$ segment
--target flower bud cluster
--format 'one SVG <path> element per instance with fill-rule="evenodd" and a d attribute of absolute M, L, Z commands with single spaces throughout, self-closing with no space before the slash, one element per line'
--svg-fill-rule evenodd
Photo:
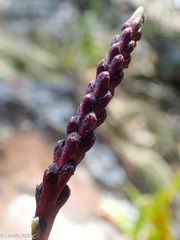
<path fill-rule="evenodd" d="M 43 183 L 36 186 L 36 205 L 37 203 L 35 217 L 39 217 L 37 223 L 37 230 L 32 224 L 32 233 L 40 232 L 40 238 L 34 238 L 37 240 L 39 239 L 44 240 L 48 239 L 49 234 L 54 220 L 57 213 L 67 200 L 70 194 L 70 188 L 66 185 L 71 176 L 73 175 L 77 165 L 83 158 L 85 154 L 93 145 L 95 141 L 95 136 L 94 131 L 106 120 L 106 107 L 112 98 L 114 94 L 115 87 L 120 84 L 124 76 L 123 70 L 128 67 L 131 60 L 131 53 L 135 47 L 137 41 L 142 37 L 142 30 L 141 25 L 144 20 L 143 8 L 139 7 L 127 22 L 123 26 L 119 35 L 114 36 L 111 42 L 111 46 L 109 52 L 103 60 L 101 60 L 97 67 L 96 77 L 95 81 L 91 81 L 87 86 L 86 90 L 86 94 L 82 99 L 78 107 L 76 116 L 70 117 L 67 127 L 67 134 L 65 139 L 58 141 L 54 149 L 54 159 L 52 164 L 44 171 Z"/>
<path fill-rule="evenodd" d="M 87 86 L 85 95 L 79 105 L 76 116 L 71 117 L 67 126 L 67 134 L 66 139 L 58 142 L 55 147 L 54 154 L 54 162 L 56 162 L 59 168 L 64 165 L 68 161 L 73 160 L 77 165 L 82 159 L 87 151 L 91 148 L 95 141 L 95 137 L 94 130 L 106 120 L 106 112 L 105 108 L 112 98 L 114 94 L 115 87 L 120 84 L 124 76 L 123 70 L 128 67 L 131 60 L 130 54 L 134 50 L 136 43 L 142 37 L 142 30 L 141 25 L 143 21 L 143 10 L 141 6 L 123 26 L 119 35 L 114 36 L 111 42 L 111 47 L 109 52 L 103 60 L 101 60 L 97 67 L 96 80 L 90 82 Z"/>

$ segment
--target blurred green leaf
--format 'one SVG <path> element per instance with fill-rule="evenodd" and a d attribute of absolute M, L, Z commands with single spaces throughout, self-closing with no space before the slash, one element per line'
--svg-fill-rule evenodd
<path fill-rule="evenodd" d="M 107 197 L 106 197 L 102 199 L 101 203 L 101 207 L 104 209 L 117 225 L 121 231 L 125 233 L 130 236 L 134 235 L 133 234 L 136 218 L 137 215 L 133 213 L 132 215 L 127 212 L 125 207 L 121 205 L 121 203 L 117 200 L 113 198 Z"/>
<path fill-rule="evenodd" d="M 116 223 L 120 230 L 126 234 L 134 240 L 144 239 L 151 240 L 176 240 L 176 238 L 172 233 L 171 229 L 173 222 L 171 207 L 172 204 L 175 200 L 180 189 L 180 170 L 176 175 L 172 181 L 168 186 L 164 188 L 159 190 L 153 194 L 142 194 L 138 191 L 136 187 L 129 183 L 126 185 L 125 190 L 128 195 L 131 199 L 134 204 L 137 208 L 138 213 L 134 219 L 132 217 L 123 205 L 121 205 L 121 201 L 119 201 L 113 198 L 103 198 L 101 202 L 101 206 L 105 211 L 113 220 Z"/>

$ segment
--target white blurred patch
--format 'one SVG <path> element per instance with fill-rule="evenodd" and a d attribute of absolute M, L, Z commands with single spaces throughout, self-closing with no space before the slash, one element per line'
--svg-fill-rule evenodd
<path fill-rule="evenodd" d="M 35 206 L 35 197 L 25 194 L 21 194 L 13 199 L 11 203 L 9 205 L 6 211 L 4 220 L 8 222 L 9 229 L 13 228 L 15 224 L 17 227 L 18 225 L 25 226 L 31 226 L 31 221 L 34 216 L 36 204 Z"/>

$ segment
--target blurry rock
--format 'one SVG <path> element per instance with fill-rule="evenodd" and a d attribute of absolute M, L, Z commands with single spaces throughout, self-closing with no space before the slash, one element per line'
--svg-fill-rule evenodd
<path fill-rule="evenodd" d="M 24 35 L 35 32 L 43 34 L 47 36 L 55 36 L 59 38 L 62 34 L 69 23 L 73 23 L 77 20 L 78 12 L 71 2 L 62 0 L 61 1 L 55 0 L 50 1 L 46 0 L 41 0 L 35 1 L 37 0 L 28 1 L 18 0 L 20 1 L 12 0 L 8 0 L 4 1 L 0 0 L 0 11 L 7 17 L 1 18 L 1 25 L 5 31 L 9 30 L 8 31 L 17 35 Z"/>
<path fill-rule="evenodd" d="M 2 12 L 6 11 L 10 8 L 12 0 L 8 0 L 4 1 L 5 0 L 0 0 L 0 13 L 2 10 Z"/>
<path fill-rule="evenodd" d="M 49 0 L 38 0 L 40 1 L 33 0 L 26 2 L 28 1 L 21 1 L 23 0 L 18 1 L 14 0 L 11 0 L 11 4 L 10 4 L 8 9 L 7 9 L 9 14 L 11 14 L 17 17 L 27 16 L 32 17 L 37 17 L 44 16 L 46 13 L 46 16 L 54 11 L 55 11 L 59 1 L 57 0 L 47 1 Z"/>
<path fill-rule="evenodd" d="M 92 149 L 87 153 L 85 159 L 85 163 L 90 171 L 93 177 L 99 181 L 99 182 L 107 187 L 112 188 L 120 188 L 122 184 L 126 181 L 126 174 L 123 168 L 120 166 L 114 153 L 107 145 L 97 142 L 96 142 Z"/>
<path fill-rule="evenodd" d="M 60 101 L 54 102 L 53 104 L 43 108 L 42 110 L 41 108 L 41 114 L 40 114 L 44 123 L 45 124 L 63 133 L 67 132 L 66 131 L 67 122 L 72 115 L 75 115 L 75 109 L 74 104 L 67 100 L 62 100 Z"/>
<path fill-rule="evenodd" d="M 61 39 L 62 39 L 63 33 L 67 30 L 67 26 L 75 24 L 75 22 L 79 22 L 76 20 L 78 20 L 79 14 L 77 10 L 71 3 L 67 1 L 65 2 L 62 1 L 61 3 L 57 4 L 55 13 L 53 15 L 51 11 L 51 13 L 47 21 L 39 21 L 39 23 L 37 27 L 36 25 L 38 31 L 40 31 L 45 34 L 49 36 L 55 36 Z M 48 12 L 48 9 L 45 10 Z"/>
<path fill-rule="evenodd" d="M 19 84 L 13 83 L 0 82 L 0 100 L 1 106 L 0 111 L 1 115 L 1 121 L 6 122 L 11 122 L 12 125 L 17 125 L 21 127 L 25 130 L 32 129 L 35 124 L 42 128 L 46 128 L 50 127 L 56 131 L 64 133 L 66 130 L 66 125 L 68 120 L 71 116 L 75 114 L 75 109 L 73 101 L 74 97 L 71 87 L 65 86 L 54 86 L 49 84 L 39 83 L 35 81 L 25 80 L 21 84 L 21 82 L 17 83 Z"/>

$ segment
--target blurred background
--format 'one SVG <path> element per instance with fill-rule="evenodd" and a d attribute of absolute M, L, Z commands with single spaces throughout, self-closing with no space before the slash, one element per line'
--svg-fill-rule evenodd
<path fill-rule="evenodd" d="M 8 237 L 30 239 L 31 230 L 30 226 L 35 210 L 35 199 L 34 195 L 36 184 L 41 182 L 44 170 L 52 162 L 54 145 L 60 139 L 64 139 L 66 132 L 66 125 L 70 117 L 76 114 L 78 103 L 85 94 L 85 88 L 88 82 L 95 78 L 97 64 L 108 53 L 111 39 L 114 35 L 118 34 L 123 24 L 131 15 L 138 6 L 144 6 L 147 18 L 143 28 L 143 37 L 133 53 L 129 69 L 125 70 L 125 77 L 122 83 L 116 90 L 115 95 L 107 109 L 108 116 L 106 121 L 97 131 L 97 141 L 77 169 L 69 184 L 72 191 L 70 198 L 58 215 L 51 233 L 50 240 L 63 239 L 69 240 L 73 238 L 101 240 L 140 240 L 180 240 L 180 197 L 179 193 L 180 185 L 180 44 L 180 0 L 174 0 L 65 0 L 33 0 L 29 1 L 17 0 L 0 0 L 0 210 L 1 214 L 0 223 L 0 238 L 4 240 Z"/>

